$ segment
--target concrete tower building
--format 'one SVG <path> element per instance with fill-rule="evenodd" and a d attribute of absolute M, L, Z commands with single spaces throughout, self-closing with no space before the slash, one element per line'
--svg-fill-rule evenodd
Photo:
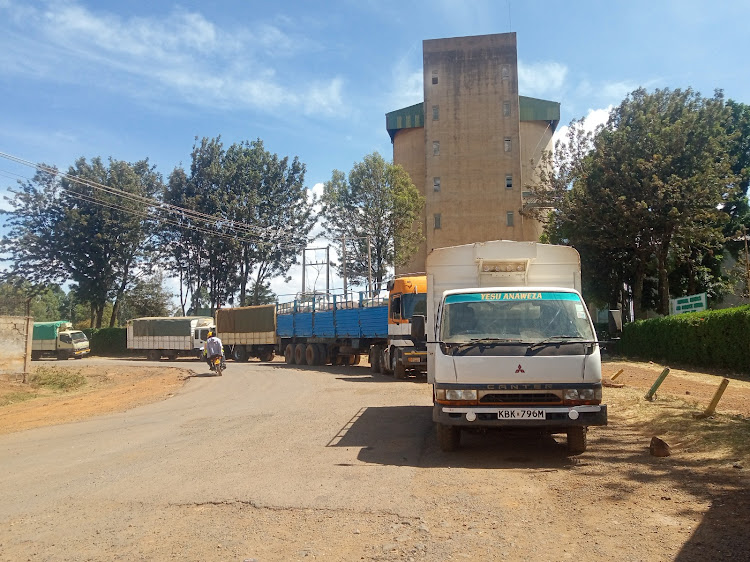
<path fill-rule="evenodd" d="M 560 118 L 560 103 L 519 96 L 516 33 L 507 33 L 423 41 L 424 102 L 386 114 L 386 126 L 393 144 L 393 162 L 403 166 L 426 201 L 422 221 L 425 242 L 409 264 L 397 269 L 397 273 L 424 271 L 426 254 L 433 248 L 498 239 L 537 241 L 541 232 L 540 223 L 519 214 L 524 207 L 524 187 L 530 184 L 537 173 L 542 152 L 551 148 L 552 137 Z"/>

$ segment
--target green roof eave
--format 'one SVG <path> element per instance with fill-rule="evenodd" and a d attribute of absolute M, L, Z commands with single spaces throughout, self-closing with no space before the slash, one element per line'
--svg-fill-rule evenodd
<path fill-rule="evenodd" d="M 560 103 L 556 102 L 523 96 L 519 96 L 519 103 L 520 121 L 544 121 L 548 122 L 554 131 L 560 120 Z"/>
<path fill-rule="evenodd" d="M 386 127 L 392 142 L 396 132 L 402 129 L 424 127 L 424 103 L 419 103 L 414 105 L 387 113 L 386 114 Z"/>

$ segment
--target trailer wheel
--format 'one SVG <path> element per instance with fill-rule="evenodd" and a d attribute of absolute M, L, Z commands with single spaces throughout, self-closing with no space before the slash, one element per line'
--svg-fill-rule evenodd
<path fill-rule="evenodd" d="M 318 346 L 315 344 L 308 344 L 305 349 L 305 361 L 308 366 L 315 366 L 320 364 L 320 355 Z"/>
<path fill-rule="evenodd" d="M 272 350 L 267 350 L 260 353 L 259 359 L 263 362 L 269 362 L 273 361 L 274 357 L 274 351 Z"/>
<path fill-rule="evenodd" d="M 160 361 L 161 357 L 161 351 L 159 350 L 149 350 L 148 354 L 147 355 L 147 359 L 151 361 Z"/>
<path fill-rule="evenodd" d="M 578 455 L 584 453 L 587 448 L 587 432 L 588 428 L 584 426 L 574 426 L 567 429 L 567 447 L 569 455 Z"/>
<path fill-rule="evenodd" d="M 391 355 L 392 371 L 396 379 L 405 379 L 407 375 L 405 367 L 399 359 L 399 355 L 397 351 L 393 350 Z"/>
<path fill-rule="evenodd" d="M 438 423 L 436 423 L 437 437 L 439 446 L 442 451 L 447 452 L 455 451 L 460 446 L 461 429 L 457 426 L 450 426 Z"/>
<path fill-rule="evenodd" d="M 381 362 L 381 347 L 376 345 L 371 348 L 370 355 L 370 365 L 372 373 L 376 373 L 380 372 L 381 368 L 380 364 Z"/>
<path fill-rule="evenodd" d="M 305 364 L 305 352 L 306 348 L 305 344 L 300 343 L 295 346 L 294 351 L 294 361 L 296 365 L 301 365 Z"/>
<path fill-rule="evenodd" d="M 287 344 L 287 345 L 284 350 L 284 353 L 285 363 L 290 365 L 295 363 L 294 362 L 294 345 L 292 344 Z"/>
<path fill-rule="evenodd" d="M 385 357 L 385 349 L 381 349 L 379 353 L 379 369 L 381 374 L 386 375 L 390 374 L 388 368 L 388 364 Z"/>
<path fill-rule="evenodd" d="M 348 356 L 348 360 L 347 365 L 352 366 L 358 365 L 361 360 L 361 355 L 359 354 L 356 354 Z"/>
<path fill-rule="evenodd" d="M 248 361 L 248 356 L 245 348 L 242 344 L 234 347 L 232 355 L 233 359 L 238 362 L 244 362 Z"/>

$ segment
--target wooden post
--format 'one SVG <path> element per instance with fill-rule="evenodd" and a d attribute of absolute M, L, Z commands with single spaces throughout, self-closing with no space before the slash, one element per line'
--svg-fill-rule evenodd
<path fill-rule="evenodd" d="M 709 417 L 713 415 L 720 399 L 721 398 L 729 383 L 729 378 L 723 378 L 718 388 L 709 405 L 703 413 L 695 415 L 695 417 L 701 419 Z"/>
<path fill-rule="evenodd" d="M 653 400 L 653 397 L 656 391 L 663 382 L 668 374 L 670 370 L 669 368 L 665 368 L 662 372 L 649 390 L 644 397 L 646 400 L 651 401 Z"/>
<path fill-rule="evenodd" d="M 620 369 L 613 375 L 612 375 L 610 379 L 614 381 L 615 380 L 624 372 L 624 369 Z"/>

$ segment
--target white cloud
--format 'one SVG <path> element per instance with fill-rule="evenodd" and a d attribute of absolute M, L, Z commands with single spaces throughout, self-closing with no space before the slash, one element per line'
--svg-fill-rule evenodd
<path fill-rule="evenodd" d="M 392 77 L 391 83 L 394 89 L 387 96 L 389 108 L 388 111 L 391 111 L 423 102 L 424 98 L 423 77 L 422 61 L 421 56 L 418 61 L 419 66 L 412 66 L 415 50 L 412 49 L 400 59 L 396 61 L 391 73 Z"/>
<path fill-rule="evenodd" d="M 524 96 L 537 97 L 554 96 L 558 94 L 564 85 L 568 70 L 565 65 L 555 62 L 542 62 L 527 64 L 519 61 L 518 66 L 519 86 L 519 90 Z"/>
<path fill-rule="evenodd" d="M 114 14 L 91 10 L 76 2 L 50 3 L 43 9 L 34 9 L 9 0 L 0 4 L 0 19 L 6 19 L 0 26 L 0 63 L 7 71 L 52 81 L 79 84 L 83 75 L 91 86 L 111 89 L 134 96 L 177 100 L 208 107 L 257 108 L 271 111 L 283 107 L 310 114 L 330 114 L 344 110 L 343 80 L 339 77 L 319 78 L 305 85 L 304 76 L 297 72 L 282 73 L 287 61 L 312 49 L 310 41 L 269 24 L 259 24 L 252 29 L 221 29 L 200 13 L 178 9 L 160 19 L 149 17 L 124 18 Z"/>
<path fill-rule="evenodd" d="M 593 133 L 598 126 L 606 124 L 613 106 L 611 105 L 606 108 L 600 109 L 589 109 L 586 116 L 583 119 L 583 129 Z M 566 125 L 558 128 L 553 137 L 553 146 L 559 139 L 564 139 L 567 135 L 570 127 Z"/>

